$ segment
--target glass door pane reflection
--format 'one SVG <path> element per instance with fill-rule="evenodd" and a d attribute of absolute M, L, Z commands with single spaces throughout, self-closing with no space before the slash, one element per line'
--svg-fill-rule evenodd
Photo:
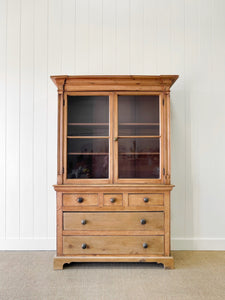
<path fill-rule="evenodd" d="M 118 154 L 119 178 L 160 178 L 160 139 L 158 138 L 125 138 L 120 138 L 118 142 Z"/>
<path fill-rule="evenodd" d="M 109 139 L 96 139 L 98 138 L 90 139 L 81 139 L 68 139 L 67 148 L 67 178 L 87 179 L 96 178 L 108 178 L 109 160 Z"/>
<path fill-rule="evenodd" d="M 109 96 L 68 96 L 68 136 L 109 136 Z"/>
<path fill-rule="evenodd" d="M 160 128 L 159 105 L 159 95 L 118 95 L 118 105 L 119 117 L 118 132 L 119 136 L 147 136 L 145 135 L 152 136 L 160 136 Z"/>
<path fill-rule="evenodd" d="M 67 143 L 67 179 L 103 179 L 108 178 L 109 174 L 109 100 L 109 96 L 95 95 L 69 95 L 67 98 Z"/>

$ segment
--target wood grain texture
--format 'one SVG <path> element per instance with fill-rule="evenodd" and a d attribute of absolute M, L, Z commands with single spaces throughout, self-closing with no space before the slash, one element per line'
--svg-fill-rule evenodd
<path fill-rule="evenodd" d="M 96 256 L 90 255 L 83 256 L 76 255 L 78 256 L 56 256 L 54 259 L 54 269 L 57 270 L 62 270 L 64 264 L 69 264 L 73 262 L 143 262 L 155 262 L 159 264 L 163 264 L 165 269 L 173 269 L 174 267 L 174 260 L 172 257 L 160 256 L 149 256 L 145 255 L 143 256 L 139 255 L 131 256 L 133 255 L 128 256 L 122 255 L 112 255 L 114 256 L 106 255 L 94 255 Z"/>
<path fill-rule="evenodd" d="M 160 206 L 164 205 L 164 194 L 159 194 L 161 193 L 155 194 L 147 194 L 149 193 L 143 194 L 130 194 L 129 192 L 128 197 L 128 206 L 139 206 L 143 207 L 154 206 Z M 146 197 L 148 200 L 146 203 L 144 200 Z"/>
<path fill-rule="evenodd" d="M 164 236 L 103 236 L 105 237 L 99 236 L 63 236 L 63 251 L 64 255 L 73 255 L 80 254 L 84 255 L 93 254 L 106 254 L 110 255 L 112 254 L 119 255 L 117 254 L 136 255 L 134 254 L 143 255 L 164 255 Z M 148 247 L 143 249 L 143 243 L 147 243 Z M 82 250 L 82 244 L 86 244 L 87 248 Z"/>
<path fill-rule="evenodd" d="M 78 207 L 93 206 L 97 206 L 99 201 L 98 200 L 98 194 L 90 194 L 78 193 L 76 194 L 63 194 L 63 206 L 73 206 Z M 78 201 L 79 198 L 82 198 L 82 202 L 80 204 Z"/>
<path fill-rule="evenodd" d="M 169 258 L 170 252 L 170 192 L 173 187 L 170 183 L 170 144 L 169 140 L 170 128 L 169 99 L 165 93 L 179 76 L 165 76 L 63 76 L 51 76 L 58 88 L 59 95 L 64 95 L 65 99 L 63 107 L 59 106 L 63 120 L 59 119 L 63 131 L 58 130 L 59 141 L 63 140 L 62 136 L 64 133 L 64 143 L 59 143 L 59 153 L 64 153 L 64 158 L 62 162 L 64 171 L 63 184 L 59 184 L 54 187 L 60 198 L 63 196 L 62 205 L 57 212 L 58 216 L 58 251 L 64 255 L 103 255 L 120 254 L 133 255 L 164 255 Z M 139 179 L 135 178 L 119 179 L 118 174 L 118 138 L 130 138 L 131 136 L 118 137 L 118 97 L 119 93 L 132 94 L 132 90 L 136 90 L 135 95 L 152 95 L 152 92 L 142 92 L 140 86 L 155 91 L 155 85 L 160 92 L 155 92 L 159 99 L 160 131 L 158 138 L 160 139 L 160 179 Z M 93 95 L 104 94 L 109 95 L 109 179 L 67 179 L 67 138 L 79 138 L 79 136 L 67 136 L 67 96 L 72 95 Z M 119 88 L 131 92 L 120 92 Z M 62 160 L 58 160 L 59 167 Z M 137 136 L 141 139 L 146 136 Z"/>
<path fill-rule="evenodd" d="M 125 76 L 118 76 L 114 75 L 110 76 L 105 76 L 101 75 L 95 76 L 73 76 L 62 75 L 58 76 L 51 76 L 51 78 L 58 87 L 62 79 L 65 79 L 65 91 L 112 91 L 133 91 L 137 90 L 142 91 L 169 91 L 170 88 L 177 79 L 179 75 L 170 75 L 148 76 L 135 75 Z"/>
<path fill-rule="evenodd" d="M 57 193 L 57 255 L 62 255 L 63 251 L 62 249 L 63 245 L 62 235 L 63 225 L 63 221 L 62 204 L 62 193 Z"/>
<path fill-rule="evenodd" d="M 115 207 L 119 206 L 123 206 L 123 194 L 104 194 L 103 197 L 103 206 Z"/>
<path fill-rule="evenodd" d="M 164 212 L 131 212 L 127 213 L 125 212 L 121 213 L 117 212 L 109 213 L 89 213 L 91 212 L 83 213 L 79 212 L 75 213 L 63 212 L 63 218 L 64 230 L 82 230 L 89 231 L 93 230 L 97 231 L 99 230 L 106 231 L 113 230 L 111 231 L 122 230 L 132 231 L 136 230 L 139 231 L 143 230 L 154 231 L 164 231 Z M 86 221 L 83 226 L 82 221 Z M 145 221 L 144 225 L 140 221 Z"/>

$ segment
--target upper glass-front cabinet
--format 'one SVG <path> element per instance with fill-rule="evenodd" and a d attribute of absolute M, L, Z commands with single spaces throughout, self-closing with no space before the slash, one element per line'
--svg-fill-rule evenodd
<path fill-rule="evenodd" d="M 144 93 L 120 93 L 122 94 L 114 93 L 68 93 L 65 99 L 64 116 L 65 120 L 64 137 L 64 147 L 67 149 L 64 152 L 64 165 L 66 169 L 64 173 L 64 183 L 83 183 L 87 182 L 100 183 L 130 183 L 161 182 L 163 165 L 162 142 L 163 144 L 162 127 L 163 111 L 160 94 Z"/>
<path fill-rule="evenodd" d="M 123 184 L 127 185 L 138 184 L 170 184 L 170 172 L 171 168 L 170 153 L 170 89 L 179 75 L 79 75 L 73 76 L 63 75 L 51 76 L 58 89 L 58 143 L 57 166 L 57 184 L 81 184 L 85 185 L 91 184 L 96 185 L 101 184 Z"/>

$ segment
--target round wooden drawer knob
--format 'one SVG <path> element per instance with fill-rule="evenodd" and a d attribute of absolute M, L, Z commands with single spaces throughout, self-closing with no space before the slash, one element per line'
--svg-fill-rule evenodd
<path fill-rule="evenodd" d="M 84 225 L 88 222 L 85 220 L 81 220 L 81 224 Z"/>
<path fill-rule="evenodd" d="M 83 202 L 83 198 L 81 197 L 80 196 L 77 200 L 78 203 L 82 203 Z"/>
<path fill-rule="evenodd" d="M 143 243 L 143 248 L 148 248 L 148 244 L 147 243 Z"/>
<path fill-rule="evenodd" d="M 117 198 L 111 198 L 110 201 L 111 203 L 115 203 L 116 199 Z"/>
<path fill-rule="evenodd" d="M 85 243 L 82 244 L 82 249 L 86 249 L 87 248 L 87 244 Z"/>
<path fill-rule="evenodd" d="M 143 199 L 146 204 L 149 200 L 149 197 L 148 199 L 147 197 Z"/>

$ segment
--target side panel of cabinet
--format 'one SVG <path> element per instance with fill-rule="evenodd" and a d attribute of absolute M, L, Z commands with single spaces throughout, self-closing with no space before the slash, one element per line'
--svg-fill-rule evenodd
<path fill-rule="evenodd" d="M 63 193 L 61 192 L 57 192 L 57 212 L 56 210 L 57 216 L 57 256 L 61 256 L 63 253 L 62 246 L 63 248 L 63 238 L 62 234 L 63 228 L 63 219 L 62 202 L 62 197 Z"/>

